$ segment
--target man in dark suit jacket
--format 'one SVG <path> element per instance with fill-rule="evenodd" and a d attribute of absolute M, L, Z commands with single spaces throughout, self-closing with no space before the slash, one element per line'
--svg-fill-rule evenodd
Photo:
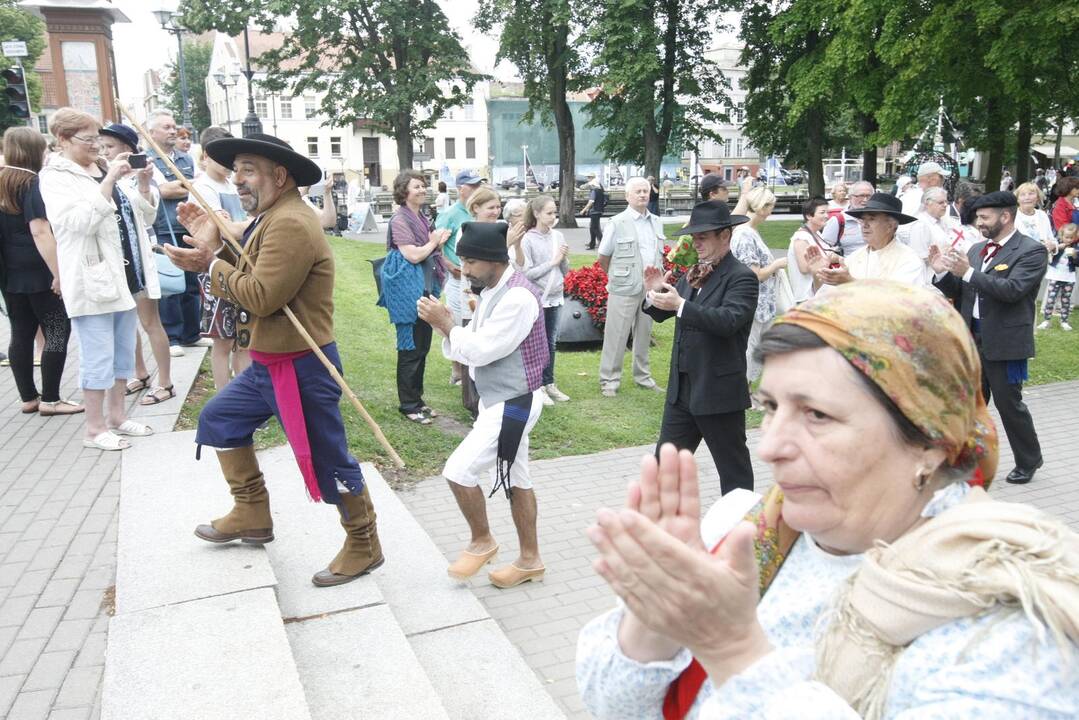
<path fill-rule="evenodd" d="M 751 404 L 745 376 L 747 342 L 758 299 L 759 283 L 755 274 L 729 253 L 733 226 L 749 221 L 746 216 L 732 216 L 725 202 L 711 200 L 694 206 L 689 223 L 679 233 L 691 235 L 700 260 L 674 287 L 658 268 L 648 268 L 645 277 L 647 291 L 645 309 L 658 323 L 677 316 L 666 404 L 657 447 L 667 442 L 694 452 L 702 439 L 707 443 L 720 476 L 721 489 L 724 494 L 737 487 L 753 490 L 753 472 L 745 435 L 745 411 Z"/>
<path fill-rule="evenodd" d="M 1041 449 L 1031 415 L 1022 398 L 1022 382 L 1027 379 L 1027 360 L 1035 355 L 1034 336 L 1035 300 L 1047 266 L 1047 252 L 1041 243 L 1016 231 L 1014 225 L 1018 201 L 1012 192 L 1002 191 L 987 194 L 974 201 L 975 224 L 987 241 L 974 244 L 965 254 L 953 249 L 945 253 L 931 247 L 929 259 L 936 274 L 934 284 L 953 300 L 959 300 L 961 314 L 971 329 L 979 348 L 983 369 L 983 391 L 987 402 L 992 396 L 1014 454 L 1016 466 L 1006 478 L 1008 483 L 1023 484 L 1029 482 L 1042 463 Z"/>

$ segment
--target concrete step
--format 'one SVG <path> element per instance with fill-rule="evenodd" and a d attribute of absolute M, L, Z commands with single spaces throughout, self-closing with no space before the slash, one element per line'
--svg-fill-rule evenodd
<path fill-rule="evenodd" d="M 310 715 L 273 592 L 267 587 L 117 615 L 110 622 L 102 700 L 102 720 L 192 720 L 311 720 Z"/>

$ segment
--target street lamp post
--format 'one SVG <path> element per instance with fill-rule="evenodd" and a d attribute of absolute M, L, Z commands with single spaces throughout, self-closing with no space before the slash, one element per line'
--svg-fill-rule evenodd
<path fill-rule="evenodd" d="M 177 23 L 180 14 L 168 9 L 162 9 L 152 11 L 164 31 L 177 35 L 178 48 L 178 70 L 180 77 L 182 112 L 182 126 L 193 132 L 190 114 L 187 83 L 183 50 L 182 35 L 187 31 Z"/>
<path fill-rule="evenodd" d="M 251 68 L 251 60 L 249 46 L 248 28 L 245 25 L 244 32 L 244 38 L 246 65 L 246 69 L 243 73 L 247 80 L 248 100 L 248 112 L 242 124 L 242 133 L 243 137 L 247 137 L 255 133 L 262 133 L 263 129 L 262 125 L 255 111 L 253 92 L 253 72 Z"/>
<path fill-rule="evenodd" d="M 235 71 L 230 74 L 226 74 L 223 70 L 219 70 L 212 75 L 216 83 L 221 87 L 225 94 L 226 116 L 226 128 L 231 131 L 231 114 L 229 101 L 230 89 L 238 84 L 239 71 Z"/>

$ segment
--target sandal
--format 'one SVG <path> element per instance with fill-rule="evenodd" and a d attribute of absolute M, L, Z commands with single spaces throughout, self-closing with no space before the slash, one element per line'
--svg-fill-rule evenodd
<path fill-rule="evenodd" d="M 422 425 L 430 425 L 433 421 L 422 412 L 415 412 L 413 413 L 405 413 L 404 417 L 410 421 Z"/>
<path fill-rule="evenodd" d="M 110 428 L 110 432 L 120 435 L 140 437 L 148 436 L 153 434 L 153 430 L 149 426 L 130 420 L 126 420 L 117 427 Z"/>
<path fill-rule="evenodd" d="M 83 406 L 68 400 L 60 399 L 61 400 L 51 402 L 43 401 L 39 402 L 39 414 L 44 417 L 66 415 L 72 415 L 82 413 L 86 410 Z"/>
<path fill-rule="evenodd" d="M 134 379 L 127 384 L 125 393 L 126 397 L 137 393 L 148 388 L 149 386 L 150 375 L 143 377 Z"/>
<path fill-rule="evenodd" d="M 141 399 L 139 404 L 145 406 L 155 405 L 175 397 L 174 386 L 171 385 L 167 386 L 156 386 Z M 167 393 L 165 397 L 161 397 L 158 393 Z"/>
<path fill-rule="evenodd" d="M 130 443 L 112 432 L 107 430 L 92 438 L 83 437 L 83 446 L 87 448 L 96 449 L 106 451 L 118 451 L 130 448 Z"/>
<path fill-rule="evenodd" d="M 432 408 L 425 405 L 420 408 L 420 412 L 424 414 L 429 418 L 434 418 L 438 417 L 437 412 Z"/>
<path fill-rule="evenodd" d="M 21 409 L 22 414 L 32 414 L 37 412 L 41 404 L 40 397 L 39 397 L 23 403 Z"/>

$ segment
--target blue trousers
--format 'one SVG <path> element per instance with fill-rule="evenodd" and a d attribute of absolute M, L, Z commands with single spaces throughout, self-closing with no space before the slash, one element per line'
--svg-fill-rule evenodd
<path fill-rule="evenodd" d="M 294 361 L 313 460 L 323 501 L 340 505 L 341 487 L 351 494 L 360 493 L 365 485 L 358 461 L 348 452 L 347 439 L 339 406 L 341 390 L 315 355 L 311 353 Z M 245 447 L 253 444 L 253 432 L 271 416 L 280 417 L 267 366 L 253 362 L 244 372 L 230 382 L 207 403 L 200 414 L 195 443 L 223 449 Z M 341 365 L 335 342 L 321 348 L 340 373 Z"/>
<path fill-rule="evenodd" d="M 197 273 L 185 272 L 185 291 L 179 294 L 161 298 L 159 302 L 159 315 L 171 345 L 192 345 L 201 338 L 200 327 L 202 303 Z"/>

